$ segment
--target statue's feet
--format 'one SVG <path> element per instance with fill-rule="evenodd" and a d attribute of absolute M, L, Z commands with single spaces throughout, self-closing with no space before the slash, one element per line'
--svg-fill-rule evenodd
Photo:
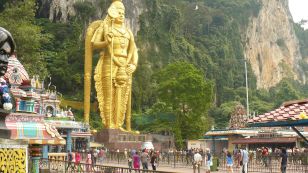
<path fill-rule="evenodd" d="M 140 134 L 140 132 L 138 131 L 134 131 L 130 129 L 125 129 L 121 127 L 118 129 L 121 130 L 123 132 L 129 132 L 135 134 Z"/>

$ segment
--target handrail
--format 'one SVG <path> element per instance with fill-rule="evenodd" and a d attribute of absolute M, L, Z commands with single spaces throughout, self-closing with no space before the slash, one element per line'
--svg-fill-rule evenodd
<path fill-rule="evenodd" d="M 44 159 L 40 159 L 40 169 L 43 170 L 49 170 L 49 172 L 69 173 L 69 172 L 88 173 L 94 172 L 97 173 L 111 173 L 115 172 L 120 173 L 129 173 L 133 172 L 152 173 L 175 173 L 173 172 L 160 171 L 148 170 L 142 170 L 144 169 L 137 170 L 132 168 L 122 167 L 113 166 L 99 165 L 95 165 L 83 163 L 78 163 L 60 160 Z"/>

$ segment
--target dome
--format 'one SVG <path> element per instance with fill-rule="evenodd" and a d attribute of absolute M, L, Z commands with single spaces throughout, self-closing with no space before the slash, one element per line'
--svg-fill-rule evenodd
<path fill-rule="evenodd" d="M 11 84 L 18 84 L 20 85 L 23 81 L 28 80 L 29 80 L 29 76 L 23 65 L 22 65 L 16 57 L 16 55 L 12 55 L 8 60 L 8 68 L 6 74 L 4 76 L 10 83 Z"/>

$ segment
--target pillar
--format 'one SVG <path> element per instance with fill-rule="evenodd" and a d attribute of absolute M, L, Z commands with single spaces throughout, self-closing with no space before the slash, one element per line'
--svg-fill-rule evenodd
<path fill-rule="evenodd" d="M 72 139 L 71 135 L 72 129 L 67 129 L 67 133 L 66 146 L 66 150 L 67 152 L 72 151 Z"/>
<path fill-rule="evenodd" d="M 44 145 L 43 148 L 43 159 L 48 159 L 48 145 Z"/>
<path fill-rule="evenodd" d="M 34 173 L 39 173 L 39 164 L 41 156 L 41 149 L 40 145 L 31 145 L 30 148 L 31 154 L 32 164 L 32 168 L 31 172 Z"/>

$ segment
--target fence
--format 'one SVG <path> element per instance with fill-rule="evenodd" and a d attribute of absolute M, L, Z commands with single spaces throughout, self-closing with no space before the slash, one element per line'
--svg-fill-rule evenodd
<path fill-rule="evenodd" d="M 249 158 L 248 167 L 248 172 L 251 173 L 261 173 L 259 172 L 266 173 L 281 173 L 280 167 L 281 163 L 280 157 L 276 155 L 277 156 L 273 155 L 274 156 L 267 156 L 251 157 Z M 287 172 L 290 173 L 308 173 L 308 165 L 307 161 L 308 157 L 307 153 L 302 155 L 294 155 L 296 156 L 289 155 L 288 158 Z M 225 157 L 220 157 L 219 161 L 220 163 L 219 170 L 225 171 L 227 170 L 226 161 Z M 235 159 L 234 162 L 233 167 L 233 171 L 235 172 L 239 172 L 240 170 L 239 162 Z"/>
<path fill-rule="evenodd" d="M 280 163 L 281 163 L 279 155 L 263 156 L 255 156 L 251 155 L 249 159 L 248 166 L 248 172 L 251 173 L 281 173 L 280 167 Z M 159 157 L 159 165 L 174 167 L 192 167 L 193 155 L 188 153 L 180 152 L 175 152 L 173 153 L 161 153 Z M 302 154 L 294 155 L 290 154 L 288 158 L 287 173 L 308 173 L 308 156 L 307 152 Z M 114 163 L 123 164 L 127 163 L 126 157 L 127 157 L 124 153 L 118 152 L 120 153 L 112 152 L 107 154 L 104 163 Z M 226 161 L 226 157 L 223 155 L 213 158 L 217 158 L 218 170 L 227 172 Z M 234 160 L 233 168 L 234 172 L 239 172 L 239 165 L 236 159 Z M 201 167 L 204 167 L 204 163 L 202 163 Z M 204 154 L 202 154 L 203 158 L 204 160 Z"/>
<path fill-rule="evenodd" d="M 94 165 L 82 163 L 77 164 L 70 162 L 59 160 L 55 160 L 41 159 L 39 164 L 40 172 L 51 173 L 73 173 L 71 172 L 78 173 L 172 173 L 170 172 L 159 171 L 147 170 L 137 170 L 128 168 L 98 165 Z"/>

